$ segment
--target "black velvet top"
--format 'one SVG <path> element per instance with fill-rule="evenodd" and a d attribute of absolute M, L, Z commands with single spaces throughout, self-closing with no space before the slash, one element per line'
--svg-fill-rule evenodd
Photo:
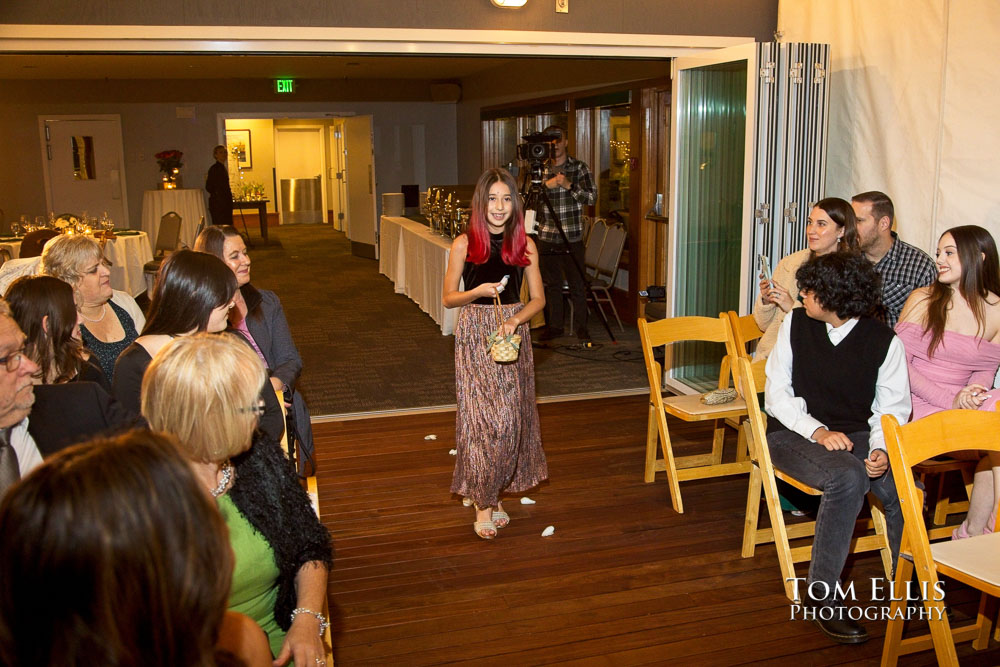
<path fill-rule="evenodd" d="M 490 233 L 490 256 L 484 264 L 476 264 L 466 261 L 463 270 L 464 290 L 468 291 L 483 283 L 491 283 L 500 282 L 505 275 L 510 276 L 505 289 L 500 295 L 501 304 L 515 304 L 520 302 L 520 293 L 524 267 L 507 265 L 503 261 L 502 256 L 503 234 L 497 235 Z M 476 304 L 489 305 L 494 303 L 494 299 L 490 297 L 483 297 L 470 302 Z"/>

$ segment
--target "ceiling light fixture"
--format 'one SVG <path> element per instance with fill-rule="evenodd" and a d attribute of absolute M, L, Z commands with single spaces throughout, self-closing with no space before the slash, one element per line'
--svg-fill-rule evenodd
<path fill-rule="evenodd" d="M 491 0 L 491 2 L 494 6 L 504 8 L 519 8 L 525 5 L 527 0 Z"/>

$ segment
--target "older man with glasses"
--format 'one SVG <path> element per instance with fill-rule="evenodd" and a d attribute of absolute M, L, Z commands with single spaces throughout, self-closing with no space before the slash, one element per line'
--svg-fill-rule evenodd
<path fill-rule="evenodd" d="M 42 463 L 42 458 L 36 445 L 27 430 L 29 413 L 34 401 L 33 376 L 38 370 L 38 366 L 23 353 L 24 335 L 11 315 L 8 305 L 0 298 L 0 497 L 25 474 Z"/>

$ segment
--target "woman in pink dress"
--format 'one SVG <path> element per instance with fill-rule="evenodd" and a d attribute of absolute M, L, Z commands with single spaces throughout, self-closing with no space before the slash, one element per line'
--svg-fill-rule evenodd
<path fill-rule="evenodd" d="M 933 285 L 915 290 L 907 300 L 895 330 L 905 347 L 911 390 L 914 420 L 941 410 L 954 408 L 992 410 L 1000 396 L 1000 389 L 990 391 L 1000 362 L 1000 264 L 994 239 L 984 228 L 969 225 L 951 228 L 940 237 L 936 253 L 938 279 Z M 993 532 L 1000 487 L 1000 458 L 984 457 L 978 452 L 969 452 L 968 456 L 981 459 L 976 472 L 968 517 L 952 535 L 955 539 Z"/>

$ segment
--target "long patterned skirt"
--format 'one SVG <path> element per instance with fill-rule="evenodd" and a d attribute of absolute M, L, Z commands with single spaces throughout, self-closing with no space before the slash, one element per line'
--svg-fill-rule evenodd
<path fill-rule="evenodd" d="M 457 457 L 450 491 L 472 499 L 480 508 L 496 506 L 501 492 L 521 493 L 547 479 L 547 463 L 541 444 L 536 402 L 533 359 L 529 327 L 523 323 L 516 332 L 523 337 L 518 360 L 509 364 L 499 364 L 493 361 L 486 347 L 486 336 L 498 328 L 493 305 L 470 304 L 463 307 L 459 315 L 455 335 L 455 355 L 457 402 L 456 427 Z M 502 305 L 504 320 L 522 309 L 522 304 Z"/>

